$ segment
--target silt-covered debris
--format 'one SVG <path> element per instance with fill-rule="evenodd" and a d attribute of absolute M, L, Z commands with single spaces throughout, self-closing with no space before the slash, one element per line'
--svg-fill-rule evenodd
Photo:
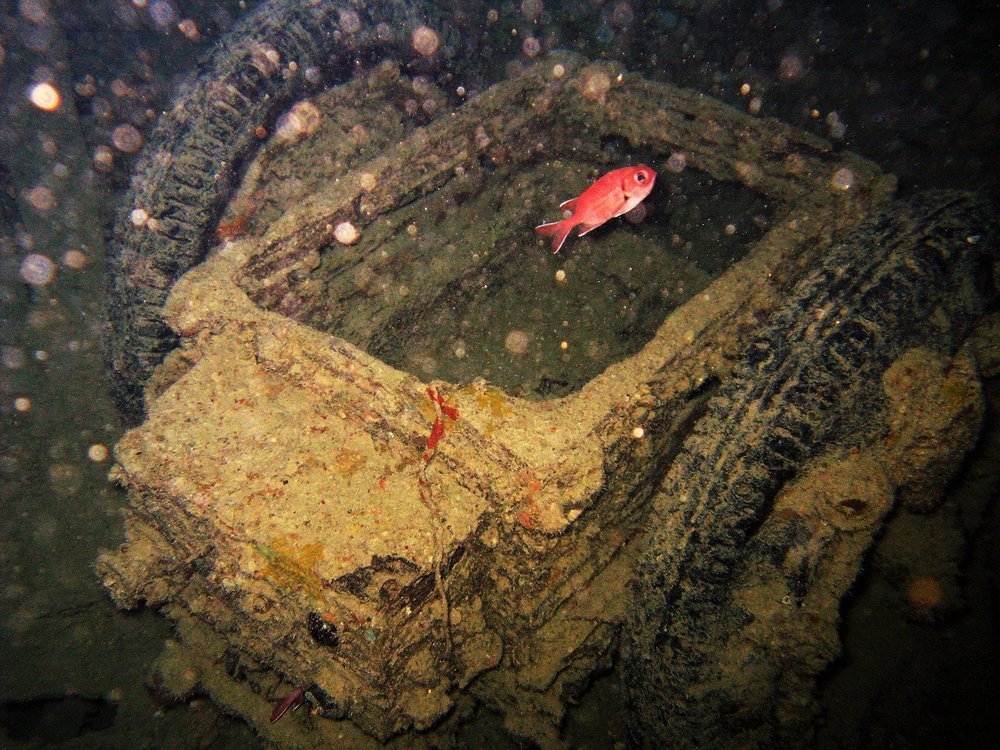
<path fill-rule="evenodd" d="M 165 686 L 180 694 L 201 688 L 277 742 L 301 748 L 353 743 L 440 741 L 475 702 L 499 712 L 512 733 L 555 744 L 565 705 L 609 658 L 651 498 L 684 437 L 758 325 L 834 240 L 889 200 L 894 182 L 869 162 L 775 121 L 751 118 L 700 94 L 646 81 L 617 67 L 564 56 L 552 58 L 409 133 L 405 139 L 367 158 L 344 158 L 342 173 L 295 201 L 257 233 L 238 231 L 176 284 L 163 312 L 182 344 L 156 372 L 147 391 L 147 419 L 118 443 L 116 477 L 129 490 L 128 543 L 98 562 L 105 585 L 120 606 L 154 605 L 176 621 L 182 645 L 167 649 L 160 664 Z M 512 273 L 527 253 L 547 254 L 530 229 L 558 200 L 531 192 L 545 171 L 569 163 L 605 168 L 608 142 L 619 142 L 657 164 L 673 161 L 719 184 L 748 189 L 770 205 L 768 226 L 731 267 L 700 276 L 699 293 L 664 306 L 662 322 L 647 323 L 648 339 L 603 361 L 587 382 L 562 399 L 526 400 L 484 380 L 427 382 L 378 358 L 408 321 L 432 319 L 447 339 L 448 310 L 457 298 L 488 320 L 488 306 L 469 280 Z M 495 212 L 493 179 L 528 173 L 522 215 Z M 270 701 L 306 688 L 316 716 L 270 724 Z M 653 232 L 634 241 L 635 253 L 668 252 Z M 434 220 L 414 221 L 440 205 Z"/>

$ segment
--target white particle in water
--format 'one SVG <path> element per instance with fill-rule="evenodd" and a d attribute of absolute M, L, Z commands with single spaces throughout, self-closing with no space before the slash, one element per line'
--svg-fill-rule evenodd
<path fill-rule="evenodd" d="M 36 253 L 30 253 L 24 257 L 20 266 L 20 276 L 28 284 L 39 286 L 43 286 L 50 283 L 55 273 L 56 267 L 52 260 L 46 256 Z"/>
<path fill-rule="evenodd" d="M 850 190 L 853 186 L 855 179 L 854 173 L 848 167 L 842 167 L 835 172 L 831 178 L 830 184 L 835 189 L 842 191 Z"/>
<path fill-rule="evenodd" d="M 58 90 L 49 83 L 44 82 L 35 85 L 29 91 L 28 97 L 34 105 L 39 108 L 48 111 L 52 111 L 58 109 L 61 104 L 61 96 Z"/>
<path fill-rule="evenodd" d="M 14 370 L 19 369 L 24 366 L 26 358 L 23 350 L 17 347 L 11 346 L 0 347 L 0 362 L 5 368 Z"/>
<path fill-rule="evenodd" d="M 419 26 L 413 31 L 411 41 L 413 47 L 418 54 L 425 57 L 429 57 L 436 53 L 440 46 L 440 38 L 436 31 L 426 26 Z"/>
<path fill-rule="evenodd" d="M 82 269 L 87 263 L 88 257 L 80 250 L 73 249 L 69 250 L 63 255 L 62 262 L 66 267 L 76 270 Z"/>
<path fill-rule="evenodd" d="M 108 458 L 109 452 L 106 446 L 102 444 L 93 444 L 88 448 L 87 455 L 90 460 L 96 462 L 103 462 Z"/>
<path fill-rule="evenodd" d="M 686 155 L 682 152 L 673 152 L 668 159 L 667 164 L 667 169 L 672 172 L 679 173 L 683 171 L 686 167 Z"/>
<path fill-rule="evenodd" d="M 518 355 L 524 354 L 527 350 L 531 340 L 529 334 L 521 330 L 515 329 L 508 332 L 505 341 L 505 347 L 511 354 Z"/>
<path fill-rule="evenodd" d="M 354 34 L 361 30 L 361 21 L 360 17 L 356 11 L 348 9 L 343 9 L 338 11 L 339 15 L 339 21 L 341 30 L 348 34 Z"/>
<path fill-rule="evenodd" d="M 334 237 L 340 243 L 346 245 L 352 245 L 360 238 L 360 232 L 351 222 L 345 221 L 338 223 L 334 229 Z"/>

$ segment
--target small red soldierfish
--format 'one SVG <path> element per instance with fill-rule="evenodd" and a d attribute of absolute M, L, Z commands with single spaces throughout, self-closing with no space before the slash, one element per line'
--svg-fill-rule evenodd
<path fill-rule="evenodd" d="M 541 234 L 553 237 L 552 244 L 553 252 L 558 252 L 573 229 L 579 226 L 578 236 L 582 236 L 605 223 L 612 218 L 620 216 L 637 206 L 652 190 L 656 177 L 655 171 L 647 165 L 641 164 L 611 171 L 603 175 L 576 198 L 564 202 L 559 207 L 574 212 L 570 216 L 559 221 L 540 225 L 535 229 Z"/>

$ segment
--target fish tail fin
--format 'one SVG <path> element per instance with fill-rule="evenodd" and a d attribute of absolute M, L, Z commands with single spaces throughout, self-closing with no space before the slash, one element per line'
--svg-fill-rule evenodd
<path fill-rule="evenodd" d="M 575 226 L 570 217 L 561 221 L 539 225 L 535 228 L 537 232 L 545 236 L 552 236 L 552 241 L 553 253 L 558 253 L 566 239 Z"/>

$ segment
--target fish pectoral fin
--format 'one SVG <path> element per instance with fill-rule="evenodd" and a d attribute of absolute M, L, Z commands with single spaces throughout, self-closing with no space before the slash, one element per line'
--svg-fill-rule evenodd
<path fill-rule="evenodd" d="M 612 213 L 610 218 L 614 218 L 620 216 L 628 211 L 631 207 L 629 203 L 629 197 L 626 195 L 624 200 L 619 204 L 615 208 Z"/>

